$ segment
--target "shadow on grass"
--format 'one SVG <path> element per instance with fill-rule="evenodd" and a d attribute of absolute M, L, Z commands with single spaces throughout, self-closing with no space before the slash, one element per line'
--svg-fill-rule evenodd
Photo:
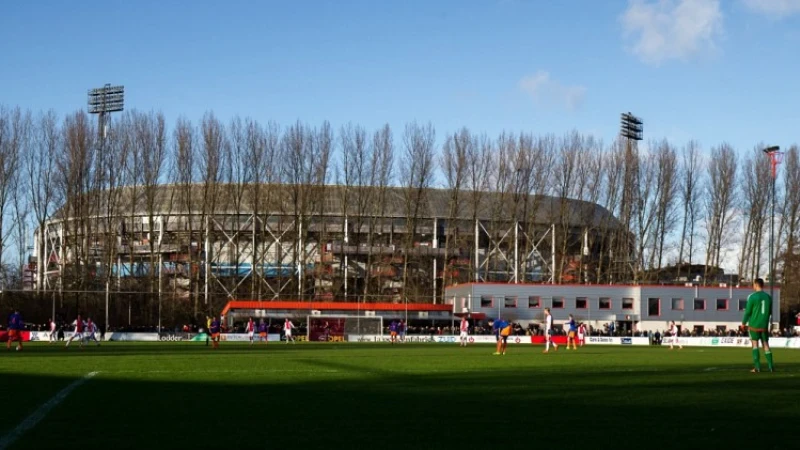
<path fill-rule="evenodd" d="M 100 374 L 77 389 L 11 448 L 159 448 L 182 449 L 213 448 L 280 448 L 284 449 L 391 448 L 419 449 L 520 448 L 656 448 L 680 441 L 682 448 L 782 448 L 781 436 L 792 437 L 796 429 L 797 379 L 766 374 L 746 375 L 694 374 L 698 381 L 688 384 L 675 378 L 689 375 L 673 372 L 586 375 L 578 373 L 542 374 L 532 369 L 489 369 L 465 373 L 405 374 L 377 368 L 359 379 L 333 380 L 321 376 L 292 383 L 287 374 L 279 380 L 254 374 L 235 383 L 218 374 L 209 374 L 203 382 L 182 382 L 180 370 L 167 380 L 132 373 L 129 380 Z M 2 372 L 0 382 L 13 406 L 15 400 L 35 396 L 37 406 L 75 378 L 21 375 Z M 359 372 L 362 368 L 343 360 L 308 359 L 302 361 L 323 371 Z M 19 423 L 5 412 L 3 433 Z M 760 431 L 766 426 L 775 442 L 765 442 Z"/>

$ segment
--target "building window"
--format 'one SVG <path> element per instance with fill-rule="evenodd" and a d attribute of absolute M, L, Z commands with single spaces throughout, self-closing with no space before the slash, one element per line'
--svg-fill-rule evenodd
<path fill-rule="evenodd" d="M 504 302 L 504 307 L 507 308 L 516 308 L 517 306 L 517 297 L 513 296 L 506 296 Z"/>
<path fill-rule="evenodd" d="M 716 310 L 719 311 L 724 311 L 728 310 L 728 299 L 717 299 L 716 302 Z"/>
<path fill-rule="evenodd" d="M 694 310 L 699 311 L 705 310 L 706 308 L 706 304 L 704 299 L 700 299 L 696 298 L 694 300 Z"/>
<path fill-rule="evenodd" d="M 660 316 L 660 299 L 658 298 L 649 298 L 648 301 L 648 316 L 652 317 L 659 316 Z"/>
<path fill-rule="evenodd" d="M 553 297 L 552 304 L 552 308 L 557 309 L 563 309 L 565 304 L 564 299 L 563 297 Z"/>
<path fill-rule="evenodd" d="M 529 308 L 540 308 L 541 306 L 541 298 L 538 296 L 530 296 L 528 300 Z"/>
<path fill-rule="evenodd" d="M 672 304 L 672 310 L 675 310 L 680 311 L 684 310 L 684 300 L 681 298 L 672 298 L 671 302 Z"/>
<path fill-rule="evenodd" d="M 633 310 L 634 308 L 634 299 L 632 298 L 623 298 L 622 301 L 622 309 L 625 310 Z"/>
<path fill-rule="evenodd" d="M 612 307 L 612 302 L 610 298 L 606 297 L 602 297 L 600 298 L 599 299 L 599 309 L 604 310 L 611 309 Z"/>
<path fill-rule="evenodd" d="M 746 299 L 739 299 L 738 302 L 738 309 L 739 311 L 743 311 L 746 309 L 746 305 L 747 301 Z"/>
<path fill-rule="evenodd" d="M 716 331 L 719 333 L 723 333 L 723 334 L 727 332 L 727 327 L 724 325 L 717 325 L 716 327 Z"/>
<path fill-rule="evenodd" d="M 492 308 L 493 306 L 493 297 L 491 296 L 481 296 L 481 298 L 480 302 L 481 308 Z"/>
<path fill-rule="evenodd" d="M 576 309 L 587 309 L 588 307 L 588 301 L 586 297 L 579 297 L 577 298 L 576 299 Z"/>

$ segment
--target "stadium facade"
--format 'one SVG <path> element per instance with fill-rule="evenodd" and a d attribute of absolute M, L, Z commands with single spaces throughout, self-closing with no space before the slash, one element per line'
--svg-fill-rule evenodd
<path fill-rule="evenodd" d="M 432 302 L 444 301 L 444 287 L 467 282 L 529 283 L 534 282 L 608 282 L 623 278 L 628 266 L 611 260 L 611 249 L 631 244 L 630 235 L 606 209 L 588 202 L 537 195 L 427 189 L 293 185 L 192 184 L 127 187 L 89 193 L 79 199 L 69 199 L 35 236 L 35 253 L 30 270 L 30 288 L 45 290 L 136 290 L 148 283 L 148 292 L 168 292 L 172 298 L 219 297 L 226 299 L 294 299 Z"/>

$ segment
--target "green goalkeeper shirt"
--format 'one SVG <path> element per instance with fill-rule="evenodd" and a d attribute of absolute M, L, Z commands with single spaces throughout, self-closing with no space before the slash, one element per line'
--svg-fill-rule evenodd
<path fill-rule="evenodd" d="M 772 300 L 769 294 L 762 291 L 757 291 L 749 295 L 742 323 L 747 325 L 751 328 L 758 329 L 768 329 L 770 324 L 770 320 L 772 305 Z"/>

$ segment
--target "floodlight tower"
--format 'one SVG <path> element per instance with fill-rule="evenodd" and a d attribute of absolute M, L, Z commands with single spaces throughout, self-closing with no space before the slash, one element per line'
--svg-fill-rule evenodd
<path fill-rule="evenodd" d="M 124 107 L 124 86 L 113 86 L 107 84 L 101 88 L 92 89 L 88 91 L 88 109 L 90 114 L 98 114 L 98 132 L 100 139 L 100 153 L 104 152 L 105 141 L 107 136 L 109 117 L 110 113 L 123 111 Z M 110 287 L 109 274 L 106 274 L 105 312 L 104 333 L 109 327 L 109 305 Z M 159 323 L 160 321 L 160 301 L 159 303 Z M 160 331 L 160 322 L 159 324 L 159 333 Z M 109 248 L 104 251 L 108 252 Z"/>
<path fill-rule="evenodd" d="M 783 156 L 779 146 L 771 146 L 763 149 L 763 152 L 769 157 L 770 161 L 772 182 L 771 189 L 771 219 L 769 243 L 769 270 L 770 292 L 770 297 L 774 297 L 774 284 L 775 272 L 773 251 L 774 251 L 774 226 L 775 221 L 776 185 L 777 166 L 782 162 Z"/>
<path fill-rule="evenodd" d="M 88 105 L 90 114 L 98 114 L 98 129 L 102 143 L 105 139 L 107 134 L 107 124 L 109 113 L 123 111 L 124 101 L 124 86 L 113 86 L 107 84 L 101 88 L 92 89 L 88 91 Z"/>
<path fill-rule="evenodd" d="M 639 141 L 643 140 L 643 123 L 641 118 L 634 116 L 630 112 L 621 114 L 621 135 L 627 139 L 630 146 L 631 141 Z"/>
<path fill-rule="evenodd" d="M 622 216 L 624 226 L 625 240 L 625 247 L 620 254 L 629 255 L 631 247 L 629 241 L 631 214 L 632 216 L 633 188 L 636 164 L 634 162 L 633 148 L 634 142 L 643 140 L 643 121 L 629 112 L 621 114 L 621 136 L 626 139 L 625 146 L 625 171 L 623 183 L 622 204 L 623 209 Z M 634 284 L 638 281 L 636 268 L 629 257 L 622 262 L 627 262 L 633 272 Z"/>

